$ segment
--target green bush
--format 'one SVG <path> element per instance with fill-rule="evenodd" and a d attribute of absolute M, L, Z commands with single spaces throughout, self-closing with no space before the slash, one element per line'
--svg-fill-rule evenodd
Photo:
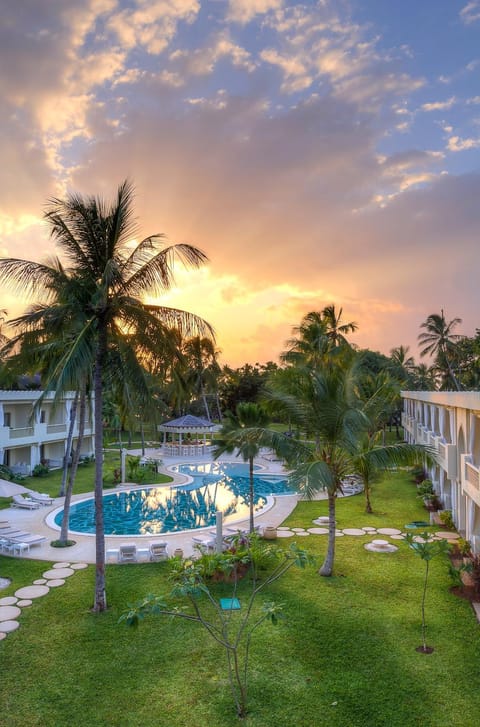
<path fill-rule="evenodd" d="M 44 477 L 48 475 L 49 473 L 49 469 L 47 465 L 42 464 L 38 464 L 33 468 L 32 472 L 32 476 L 35 477 Z"/>

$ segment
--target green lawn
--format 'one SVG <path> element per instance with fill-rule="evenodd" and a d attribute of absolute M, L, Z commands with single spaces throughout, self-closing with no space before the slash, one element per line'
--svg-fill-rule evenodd
<path fill-rule="evenodd" d="M 446 559 L 432 561 L 427 600 L 427 642 L 436 648 L 428 657 L 414 651 L 421 642 L 420 604 L 424 565 L 403 542 L 395 554 L 368 553 L 363 547 L 366 539 L 343 537 L 337 539 L 336 577 L 322 579 L 313 567 L 305 571 L 292 570 L 271 588 L 267 598 L 283 603 L 288 620 L 276 627 L 264 625 L 257 632 L 252 651 L 248 717 L 244 724 L 255 727 L 477 727 L 480 710 L 480 630 L 469 603 L 450 594 Z M 15 727 L 81 727 L 111 725 L 118 727 L 228 727 L 238 724 L 231 701 L 221 650 L 194 624 L 151 617 L 134 630 L 116 622 L 127 604 L 149 593 L 167 593 L 167 564 L 107 566 L 109 612 L 98 617 L 89 612 L 93 593 L 93 567 L 75 574 L 68 582 L 22 612 L 20 629 L 0 643 L 0 725 Z M 415 489 L 402 472 L 374 488 L 372 499 L 375 515 L 365 516 L 362 495 L 338 501 L 338 526 L 402 526 L 411 520 L 424 519 L 426 514 L 415 496 Z M 40 577 L 47 564 L 0 557 L 0 575 L 13 578 L 14 583 L 0 594 L 5 596 Z M 301 502 L 286 522 L 291 526 L 310 526 L 312 519 L 326 513 L 325 502 Z M 313 536 L 297 540 L 321 561 L 326 547 L 325 537 Z M 228 586 L 218 586 L 219 594 L 226 595 Z M 242 581 L 239 597 L 247 586 Z M 288 540 L 277 545 L 288 547 Z"/>

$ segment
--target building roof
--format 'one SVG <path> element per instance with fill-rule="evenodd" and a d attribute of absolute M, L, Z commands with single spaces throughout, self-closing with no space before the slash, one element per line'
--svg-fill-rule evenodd
<path fill-rule="evenodd" d="M 202 431 L 214 429 L 214 425 L 212 422 L 202 418 L 188 414 L 176 419 L 165 422 L 160 426 L 160 430 L 167 431 Z"/>

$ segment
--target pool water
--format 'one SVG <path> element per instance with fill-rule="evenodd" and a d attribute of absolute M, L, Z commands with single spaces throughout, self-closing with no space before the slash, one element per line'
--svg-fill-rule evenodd
<path fill-rule="evenodd" d="M 221 511 L 225 517 L 233 516 L 237 519 L 249 518 L 249 485 L 248 464 L 238 463 L 214 463 L 179 465 L 171 469 L 194 478 L 191 483 L 169 487 L 158 487 L 154 486 L 116 492 L 104 495 L 104 518 L 106 535 L 152 535 L 215 526 L 217 511 Z M 291 494 L 286 476 L 262 475 L 257 469 L 254 479 L 254 510 L 263 509 L 270 494 Z M 95 533 L 93 498 L 76 503 L 71 506 L 69 527 L 72 532 Z M 55 524 L 60 527 L 63 513 L 59 512 L 55 518 Z"/>

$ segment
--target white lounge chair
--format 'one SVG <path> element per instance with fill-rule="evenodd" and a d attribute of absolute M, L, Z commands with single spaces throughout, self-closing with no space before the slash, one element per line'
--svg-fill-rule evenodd
<path fill-rule="evenodd" d="M 31 492 L 30 497 L 34 502 L 38 502 L 40 505 L 47 506 L 54 504 L 54 499 L 47 495 L 41 493 Z"/>
<path fill-rule="evenodd" d="M 37 509 L 41 506 L 38 502 L 34 502 L 31 498 L 24 498 L 22 495 L 18 494 L 13 496 L 13 501 L 12 506 L 17 507 L 28 509 Z"/>
<path fill-rule="evenodd" d="M 168 559 L 167 542 L 161 541 L 162 542 L 151 543 L 149 548 L 150 556 L 150 561 L 155 562 Z"/>
<path fill-rule="evenodd" d="M 119 554 L 118 559 L 120 563 L 133 562 L 137 562 L 137 553 L 135 544 L 123 544 L 119 546 Z"/>
<path fill-rule="evenodd" d="M 30 546 L 40 544 L 47 540 L 46 536 L 42 536 L 37 534 L 25 533 L 21 535 L 10 536 L 12 537 L 8 538 L 14 543 L 21 542 Z"/>
<path fill-rule="evenodd" d="M 216 550 L 216 539 L 204 539 L 197 536 L 192 536 L 193 547 L 203 553 L 214 553 Z"/>

